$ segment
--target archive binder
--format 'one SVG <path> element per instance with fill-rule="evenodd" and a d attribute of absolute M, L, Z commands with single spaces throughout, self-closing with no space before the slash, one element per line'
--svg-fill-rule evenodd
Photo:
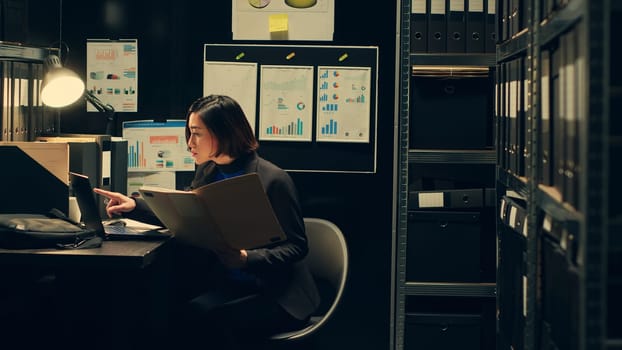
<path fill-rule="evenodd" d="M 427 11 L 427 0 L 412 0 L 411 21 L 411 52 L 424 53 L 428 51 L 428 35 L 427 28 L 428 24 Z"/>
<path fill-rule="evenodd" d="M 518 76 L 517 78 L 518 71 L 516 61 L 510 61 L 509 64 L 508 100 L 509 135 L 509 161 L 508 168 L 512 173 L 516 173 L 517 167 L 517 136 L 518 124 L 517 119 L 517 94 Z"/>
<path fill-rule="evenodd" d="M 428 52 L 442 53 L 447 51 L 446 43 L 447 45 L 446 24 L 446 6 L 445 0 L 428 0 L 429 2 L 427 7 L 428 11 Z"/>
<path fill-rule="evenodd" d="M 465 39 L 466 41 L 465 32 L 465 0 L 448 0 L 449 10 L 448 8 L 447 23 L 447 52 L 458 53 L 464 53 L 466 50 Z"/>
<path fill-rule="evenodd" d="M 486 206 L 494 206 L 494 201 L 490 203 L 485 202 L 485 188 L 470 188 L 468 189 L 434 190 L 416 191 L 410 191 L 408 201 L 408 210 L 433 209 L 439 209 L 440 208 L 449 209 L 482 208 Z"/>
<path fill-rule="evenodd" d="M 496 8 L 496 0 L 486 0 L 485 39 L 485 51 L 488 53 L 496 53 L 497 33 Z"/>
<path fill-rule="evenodd" d="M 518 135 L 517 139 L 517 172 L 519 176 L 524 176 L 525 172 L 527 152 L 526 141 L 528 124 L 527 121 L 527 109 L 529 104 L 528 99 L 529 82 L 528 71 L 528 61 L 525 57 L 521 57 L 517 59 L 518 79 L 519 80 L 517 89 L 518 127 L 517 131 Z"/>
<path fill-rule="evenodd" d="M 523 337 L 525 325 L 523 313 L 526 297 L 524 294 L 526 287 L 524 278 L 526 269 L 524 260 L 524 256 L 526 249 L 526 240 L 524 236 L 515 232 L 508 230 L 502 230 L 499 240 L 499 259 L 504 263 L 500 265 L 497 282 L 498 298 L 498 342 L 505 348 L 523 349 Z"/>
<path fill-rule="evenodd" d="M 561 349 L 577 350 L 580 342 L 577 335 L 579 331 L 579 309 L 580 301 L 579 292 L 581 283 L 579 269 L 573 261 L 572 256 L 572 249 L 563 246 L 545 235 L 540 244 L 542 248 L 542 321 L 546 326 L 543 336 L 549 339 L 545 340 Z"/>
<path fill-rule="evenodd" d="M 576 79 L 576 71 L 575 62 L 577 54 L 576 51 L 576 31 L 572 30 L 561 37 L 562 44 L 565 48 L 565 83 L 565 119 L 565 133 L 564 137 L 565 145 L 565 156 L 564 175 L 565 183 L 563 196 L 566 201 L 576 207 L 576 192 L 577 194 L 575 179 L 575 159 L 577 159 L 578 146 L 576 148 L 577 136 L 577 89 L 579 83 Z"/>
<path fill-rule="evenodd" d="M 551 173 L 552 154 L 551 143 L 551 134 L 550 87 L 550 57 L 548 49 L 543 49 L 540 53 L 541 60 L 540 89 L 541 93 L 540 104 L 540 145 L 541 149 L 540 154 L 541 157 L 540 162 L 542 167 L 541 178 L 541 183 L 547 186 L 551 186 L 552 184 Z"/>
<path fill-rule="evenodd" d="M 530 73 L 531 71 L 530 66 L 530 62 L 527 57 L 523 57 L 523 83 L 522 87 L 523 107 L 523 116 L 524 120 L 523 127 L 522 153 L 523 163 L 523 175 L 527 176 L 527 168 L 531 163 L 530 158 L 533 156 L 530 147 L 530 143 L 529 135 L 531 128 L 531 121 L 535 116 L 531 109 L 533 105 L 532 101 L 530 100 L 531 94 L 530 94 L 532 82 Z"/>
<path fill-rule="evenodd" d="M 0 86 L 0 96 L 2 96 L 2 103 L 0 104 L 1 108 L 0 115 L 0 140 L 9 141 L 8 132 L 10 116 L 10 105 L 7 97 L 11 95 L 11 85 L 9 81 L 10 71 L 10 61 L 0 61 L 0 71 L 1 75 Z"/>
<path fill-rule="evenodd" d="M 7 141 L 29 141 L 41 131 L 42 116 L 40 107 L 35 108 L 39 100 L 39 83 L 43 72 L 41 63 L 20 61 L 11 61 L 7 60 L 0 62 L 0 94 L 2 97 L 0 115 L 0 140 Z"/>
<path fill-rule="evenodd" d="M 44 121 L 44 111 L 43 104 L 40 97 L 41 84 L 44 73 L 44 68 L 43 64 L 32 64 L 31 69 L 32 67 L 32 82 L 30 86 L 31 90 L 30 92 L 31 96 L 30 112 L 31 111 L 29 123 L 28 140 L 32 140 L 43 133 L 47 126 Z"/>
<path fill-rule="evenodd" d="M 565 110 L 564 91 L 564 87 L 566 83 L 565 78 L 565 63 L 563 45 L 553 49 L 551 58 L 552 64 L 552 109 L 553 135 L 552 154 L 554 155 L 552 168 L 553 172 L 553 186 L 559 191 L 560 195 L 563 193 L 564 181 L 564 161 L 565 157 L 564 136 L 564 114 Z"/>
<path fill-rule="evenodd" d="M 497 117 L 499 122 L 498 129 L 498 139 L 497 141 L 498 145 L 497 150 L 498 164 L 503 169 L 507 169 L 507 116 L 505 107 L 507 102 L 505 93 L 506 87 L 507 63 L 500 63 L 497 81 L 498 87 L 496 90 L 497 96 Z"/>
<path fill-rule="evenodd" d="M 26 110 L 23 106 L 27 107 L 28 102 L 25 93 L 27 90 L 27 63 L 21 62 L 13 62 L 13 84 L 14 88 L 13 101 L 12 109 L 13 108 L 11 124 L 12 136 L 12 140 L 17 141 L 26 141 L 23 137 L 23 125 L 25 117 L 24 114 Z"/>
<path fill-rule="evenodd" d="M 511 134 L 512 128 L 510 116 L 510 73 L 511 71 L 509 62 L 505 62 L 505 73 L 503 85 L 504 102 L 505 101 L 504 105 L 505 131 L 504 129 L 505 137 L 505 143 L 504 147 L 505 153 L 505 168 L 510 171 L 511 167 L 511 145 L 512 145 L 510 136 Z"/>
<path fill-rule="evenodd" d="M 576 29 L 576 41 L 575 46 L 577 51 L 575 61 L 576 81 L 575 85 L 576 93 L 576 99 L 575 126 L 576 130 L 574 146 L 575 148 L 574 157 L 574 176 L 575 196 L 574 200 L 576 208 L 580 210 L 579 205 L 581 203 L 583 192 L 580 185 L 584 171 L 581 160 L 580 151 L 582 142 L 580 126 L 585 124 L 588 113 L 587 111 L 588 107 L 587 91 L 586 84 L 582 83 L 587 80 L 587 68 L 586 59 L 587 37 L 581 34 L 584 32 L 583 23 L 578 23 Z M 615 115 L 618 108 L 612 103 L 611 111 Z M 617 154 L 614 148 L 611 148 L 610 154 Z M 616 193 L 615 190 L 611 193 Z"/>
<path fill-rule="evenodd" d="M 484 0 L 468 0 L 466 26 L 466 52 L 473 53 L 480 53 L 485 52 L 485 43 L 486 39 L 485 26 Z"/>

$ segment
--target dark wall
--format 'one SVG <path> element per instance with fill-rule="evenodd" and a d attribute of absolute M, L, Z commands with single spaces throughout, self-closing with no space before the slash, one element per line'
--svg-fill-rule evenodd
<path fill-rule="evenodd" d="M 359 1 L 335 1 L 335 32 L 333 42 L 272 42 L 277 44 L 370 45 L 379 46 L 378 124 L 377 174 L 309 173 L 291 173 L 299 189 L 305 216 L 326 218 L 336 223 L 344 232 L 349 246 L 351 274 L 342 304 L 335 317 L 315 339 L 315 349 L 389 349 L 391 273 L 393 150 L 395 82 L 396 1 L 388 1 L 365 7 Z M 86 39 L 138 39 L 139 58 L 138 113 L 119 113 L 119 121 L 159 117 L 183 117 L 188 104 L 202 94 L 203 44 L 208 43 L 268 44 L 268 42 L 244 42 L 231 40 L 231 3 L 227 1 L 154 0 L 148 1 L 94 0 L 90 1 L 62 0 L 62 22 L 59 24 L 59 1 L 31 0 L 29 41 L 31 45 L 58 46 L 62 25 L 63 63 L 85 77 Z M 106 123 L 94 113 L 86 113 L 83 101 L 63 110 L 61 116 L 62 132 L 104 133 Z M 119 10 L 107 18 L 111 7 Z M 120 122 L 115 129 L 120 132 Z"/>

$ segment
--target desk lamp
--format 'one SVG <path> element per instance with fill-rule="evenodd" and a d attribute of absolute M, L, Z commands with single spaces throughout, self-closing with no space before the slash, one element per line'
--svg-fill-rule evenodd
<path fill-rule="evenodd" d="M 47 71 L 42 83 L 41 90 L 41 98 L 44 104 L 56 108 L 64 107 L 73 103 L 82 96 L 100 112 L 104 113 L 107 119 L 106 134 L 112 135 L 115 116 L 115 110 L 113 106 L 104 103 L 91 92 L 85 89 L 85 85 L 81 78 L 73 71 L 63 67 L 58 56 L 51 55 L 46 58 L 45 63 Z"/>

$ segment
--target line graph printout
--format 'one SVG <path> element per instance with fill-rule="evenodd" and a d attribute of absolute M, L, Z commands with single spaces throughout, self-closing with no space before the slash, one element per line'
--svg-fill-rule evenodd
<path fill-rule="evenodd" d="M 257 63 L 251 62 L 230 62 L 204 61 L 204 67 L 203 94 L 206 96 L 212 94 L 217 94 L 230 96 L 238 102 L 242 108 L 253 130 L 255 130 L 256 121 Z"/>
<path fill-rule="evenodd" d="M 259 126 L 259 140 L 295 141 L 311 141 L 312 137 L 311 127 L 313 112 L 313 80 L 314 66 L 291 66 L 261 65 L 260 78 L 260 103 Z"/>
<path fill-rule="evenodd" d="M 316 137 L 317 141 L 368 143 L 370 139 L 370 105 L 371 67 L 337 67 L 319 66 L 318 69 Z"/>

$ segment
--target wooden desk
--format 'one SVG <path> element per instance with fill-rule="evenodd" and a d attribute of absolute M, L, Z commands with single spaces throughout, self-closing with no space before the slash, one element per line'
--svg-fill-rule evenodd
<path fill-rule="evenodd" d="M 61 346 L 67 349 L 93 348 L 98 349 L 125 348 L 131 343 L 147 344 L 146 341 L 164 333 L 168 327 L 170 275 L 170 254 L 171 238 L 161 240 L 141 241 L 126 240 L 120 241 L 104 241 L 100 248 L 67 250 L 51 249 L 24 249 L 18 250 L 0 249 L 0 277 L 3 281 L 0 293 L 0 324 L 11 336 L 7 342 L 15 341 L 24 349 Z M 24 281 L 21 276 L 36 276 L 48 275 L 50 282 Z M 115 332 L 105 331 L 108 325 L 114 325 Z M 16 277 L 21 283 L 14 283 L 10 276 Z M 45 334 L 49 336 L 32 337 L 31 334 Z M 92 328 L 93 332 L 75 331 Z"/>
<path fill-rule="evenodd" d="M 133 240 L 103 241 L 101 248 L 85 249 L 71 249 L 67 250 L 57 249 L 21 249 L 17 250 L 7 249 L 0 249 L 0 265 L 19 265 L 42 266 L 53 268 L 74 267 L 79 266 L 83 268 L 118 268 L 143 269 L 152 264 L 159 255 L 163 254 L 170 238 L 159 240 Z"/>

